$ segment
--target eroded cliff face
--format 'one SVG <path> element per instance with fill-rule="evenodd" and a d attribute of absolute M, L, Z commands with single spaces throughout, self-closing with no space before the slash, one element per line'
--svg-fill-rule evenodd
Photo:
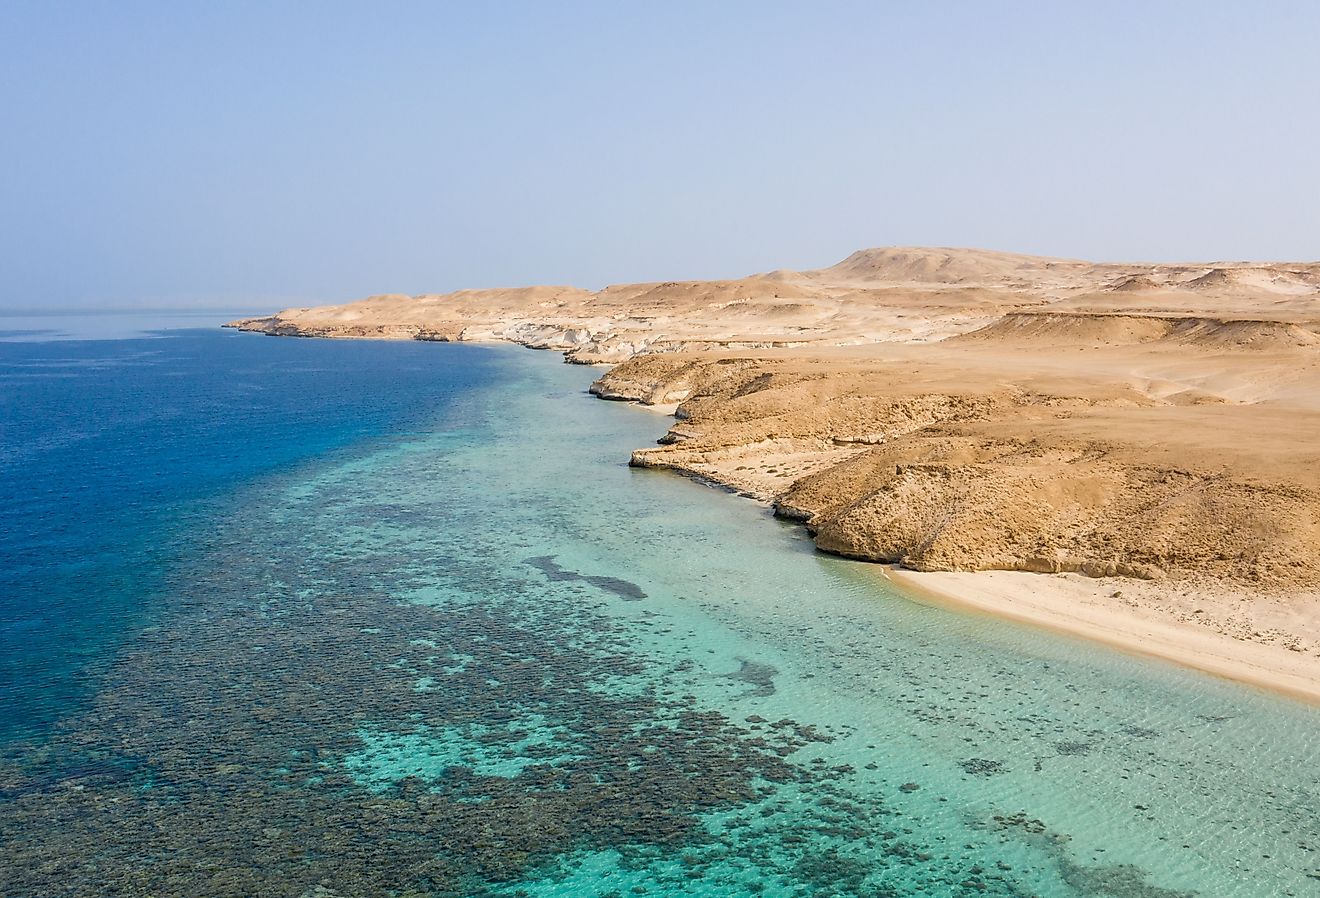
<path fill-rule="evenodd" d="M 1167 376 L 1153 391 L 1148 379 L 1063 376 L 1047 362 L 1076 369 L 1066 354 L 1041 353 L 1033 364 L 1006 365 L 1001 354 L 972 350 L 941 355 L 911 350 L 885 360 L 824 354 L 811 358 L 676 356 L 640 357 L 620 365 L 599 379 L 592 392 L 657 404 L 681 396 L 676 423 L 658 447 L 635 451 L 632 464 L 688 472 L 774 503 L 777 514 L 804 522 L 823 551 L 926 571 L 1014 570 L 1160 579 L 1204 576 L 1258 586 L 1293 586 L 1320 583 L 1320 449 L 1301 443 L 1282 446 L 1270 439 L 1270 427 L 1320 436 L 1320 415 L 1304 409 L 1250 409 L 1207 393 L 1168 392 L 1171 359 L 1144 359 Z M 1140 360 L 1120 351 L 1108 359 L 1116 369 L 1141 368 Z"/>

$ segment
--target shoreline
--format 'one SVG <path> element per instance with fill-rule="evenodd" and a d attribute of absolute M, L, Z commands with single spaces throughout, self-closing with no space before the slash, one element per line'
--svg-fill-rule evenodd
<path fill-rule="evenodd" d="M 1320 667 L 1309 655 L 1233 636 L 1155 612 L 1144 615 L 1121 607 L 1114 601 L 1101 602 L 1109 590 L 1156 592 L 1161 585 L 1124 577 L 1093 578 L 1071 573 L 1036 573 L 1020 571 L 920 572 L 889 564 L 865 561 L 906 599 L 965 613 L 977 613 L 1086 640 L 1133 655 L 1160 660 L 1313 705 L 1320 705 Z M 726 482 L 714 471 L 697 471 L 674 465 L 644 465 L 704 483 L 713 488 L 766 506 L 773 503 L 737 484 Z M 587 395 L 599 401 L 625 404 L 662 417 L 673 417 L 678 403 L 651 404 L 630 398 Z M 546 351 L 511 339 L 467 341 Z M 413 338 L 372 336 L 364 339 L 400 340 Z M 818 551 L 838 557 L 847 557 L 820 547 Z M 310 334 L 305 336 L 336 339 L 327 335 Z"/>
<path fill-rule="evenodd" d="M 1094 577 L 1074 572 L 1036 572 L 1005 570 L 965 571 L 917 571 L 892 564 L 851 558 L 872 567 L 906 599 L 962 613 L 975 613 L 1097 643 L 1127 654 L 1161 661 L 1320 707 L 1320 664 L 1307 652 L 1236 637 L 1211 624 L 1206 626 L 1131 602 L 1125 605 L 1113 598 L 1118 592 L 1167 600 L 1177 587 L 1168 583 L 1123 576 Z M 725 477 L 720 470 L 696 470 L 681 464 L 639 462 L 636 451 L 630 465 L 676 474 L 758 504 L 773 507 L 774 498 Z M 599 401 L 618 402 L 672 417 L 679 403 L 647 403 L 638 399 L 590 394 Z M 1226 605 L 1245 595 L 1228 588 L 1217 595 L 1208 589 L 1199 592 L 1196 605 Z M 835 557 L 850 558 L 817 544 L 817 551 Z M 806 521 L 777 515 L 804 528 Z M 1196 587 L 1183 582 L 1176 585 L 1196 593 Z M 1310 596 L 1320 614 L 1320 595 Z"/>
<path fill-rule="evenodd" d="M 906 599 L 961 613 L 979 614 L 1097 643 L 1127 654 L 1161 661 L 1320 707 L 1320 665 L 1309 652 L 1230 635 L 1208 617 L 1195 624 L 1202 605 L 1232 618 L 1231 604 L 1247 600 L 1248 593 L 1228 587 L 1217 590 L 1184 582 L 1154 581 L 1125 576 L 1094 577 L 1074 572 L 1035 572 L 1012 570 L 956 571 L 918 571 L 894 564 L 851 557 L 817 545 L 817 552 L 870 566 Z M 637 467 L 681 476 L 763 506 L 774 507 L 774 499 L 723 477 L 718 470 L 695 470 L 680 464 L 633 463 Z M 1175 617 L 1172 608 L 1157 609 L 1150 605 L 1176 605 L 1175 595 L 1178 589 L 1195 596 L 1198 609 Z M 638 400 L 605 399 L 654 412 L 659 409 Z M 1320 593 L 1304 595 L 1320 615 Z M 776 517 L 805 528 L 806 521 L 778 513 Z M 1238 624 L 1250 630 L 1267 628 L 1266 623 Z M 1267 599 L 1252 595 L 1247 602 L 1254 608 Z M 1125 603 L 1115 598 L 1120 592 L 1128 597 Z"/>
<path fill-rule="evenodd" d="M 1304 655 L 1286 649 L 1244 640 L 1212 630 L 1123 609 L 1112 602 L 1101 606 L 1090 601 L 1118 582 L 1130 587 L 1127 581 L 1099 581 L 1068 574 L 1040 574 L 1012 571 L 951 572 L 917 572 L 886 564 L 879 568 L 880 575 L 911 600 L 947 609 L 980 614 L 1090 641 L 1133 655 L 1160 660 L 1320 707 L 1320 680 Z"/>

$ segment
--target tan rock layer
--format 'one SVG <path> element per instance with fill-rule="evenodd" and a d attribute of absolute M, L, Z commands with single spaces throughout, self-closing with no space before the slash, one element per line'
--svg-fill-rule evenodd
<path fill-rule="evenodd" d="M 438 296 L 380 296 L 341 306 L 295 309 L 233 325 L 272 334 L 438 340 L 504 340 L 563 351 L 571 362 L 622 362 L 592 387 L 598 396 L 677 408 L 678 421 L 657 447 L 635 452 L 633 464 L 678 468 L 773 502 L 782 514 L 805 520 L 823 550 L 927 570 L 1070 571 L 1149 578 L 1206 575 L 1250 584 L 1310 584 L 1317 580 L 1320 409 L 1320 263 L 1099 264 L 970 250 L 890 248 L 860 251 L 828 269 L 769 272 L 736 280 L 617 285 L 593 292 L 565 286 L 464 291 Z"/>
<path fill-rule="evenodd" d="M 1251 454 L 1250 435 L 1234 435 L 1241 406 L 1209 402 L 1194 407 L 1202 426 L 1221 426 L 1225 452 L 1177 442 L 1178 421 L 1189 409 L 1122 385 L 1080 390 L 1031 388 L 978 375 L 990 360 L 965 352 L 951 365 L 917 367 L 911 358 L 880 361 L 822 356 L 812 359 L 645 356 L 621 364 L 597 381 L 592 392 L 653 402 L 684 394 L 676 423 L 659 447 L 634 452 L 633 465 L 667 467 L 714 480 L 773 502 L 780 515 L 805 522 L 822 550 L 850 557 L 892 563 L 923 571 L 1016 570 L 1146 578 L 1205 576 L 1259 586 L 1294 586 L 1320 583 L 1320 449 L 1299 443 L 1284 466 Z M 1140 416 L 1146 426 L 1132 432 L 1114 424 L 1126 414 Z M 1163 421 L 1168 435 L 1150 442 L 1151 426 L 1159 433 Z M 1311 413 L 1306 427 L 1320 427 L 1320 416 Z"/>

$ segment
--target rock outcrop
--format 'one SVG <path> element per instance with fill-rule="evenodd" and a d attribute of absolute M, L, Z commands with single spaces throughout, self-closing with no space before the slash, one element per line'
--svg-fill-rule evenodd
<path fill-rule="evenodd" d="M 674 408 L 678 420 L 657 446 L 634 452 L 633 465 L 678 469 L 773 503 L 779 514 L 805 522 L 822 550 L 924 570 L 1018 570 L 1156 579 L 1206 577 L 1245 584 L 1289 587 L 1320 581 L 1320 263 L 1099 264 L 973 250 L 890 248 L 861 251 L 826 269 L 772 272 L 735 280 L 620 285 L 593 292 L 570 287 L 469 290 L 438 296 L 379 296 L 348 305 L 288 310 L 232 326 L 278 335 L 513 342 L 563 352 L 570 362 L 616 364 L 591 387 L 599 397 Z"/>

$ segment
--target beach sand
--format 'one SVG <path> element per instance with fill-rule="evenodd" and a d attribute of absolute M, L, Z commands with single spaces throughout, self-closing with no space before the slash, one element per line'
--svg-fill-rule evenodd
<path fill-rule="evenodd" d="M 914 572 L 887 565 L 878 570 L 913 600 L 950 608 L 979 612 L 1095 641 L 1128 652 L 1164 660 L 1315 703 L 1320 703 L 1320 679 L 1314 654 L 1294 648 L 1300 643 L 1314 645 L 1320 634 L 1320 595 L 1314 593 L 1269 601 L 1258 596 L 1246 599 L 1229 591 L 1187 590 L 1186 594 L 1161 586 L 1129 581 L 1099 580 L 1074 574 L 1041 575 L 1012 571 L 954 572 Z"/>

